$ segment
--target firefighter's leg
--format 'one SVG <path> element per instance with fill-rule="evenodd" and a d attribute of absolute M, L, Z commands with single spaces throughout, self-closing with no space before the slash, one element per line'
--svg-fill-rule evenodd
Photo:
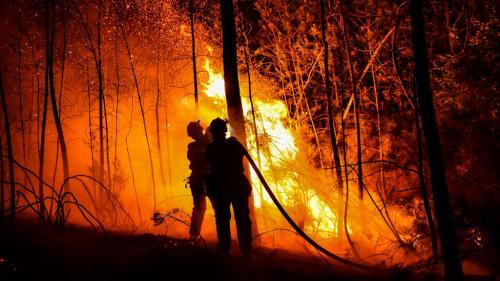
<path fill-rule="evenodd" d="M 238 239 L 239 243 L 240 250 L 243 255 L 249 254 L 252 249 L 252 237 L 251 224 L 249 205 L 249 197 L 244 195 L 234 198 L 233 203 L 233 208 L 236 222 Z"/>
<path fill-rule="evenodd" d="M 192 240 L 200 236 L 203 221 L 206 208 L 206 199 L 203 190 L 200 190 L 194 186 L 191 186 L 191 191 L 193 199 L 193 207 L 191 219 L 191 224 L 189 233 Z"/>
<path fill-rule="evenodd" d="M 217 230 L 218 246 L 220 250 L 227 252 L 231 249 L 231 243 L 230 220 L 231 216 L 230 211 L 230 201 L 225 198 L 218 198 L 214 198 L 216 207 L 215 210 L 216 226 Z"/>

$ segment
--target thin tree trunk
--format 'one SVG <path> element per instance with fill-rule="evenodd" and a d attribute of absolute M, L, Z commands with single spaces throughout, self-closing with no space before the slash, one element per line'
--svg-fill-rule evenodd
<path fill-rule="evenodd" d="M 67 153 L 67 149 L 62 127 L 60 116 L 58 112 L 56 96 L 54 79 L 53 62 L 54 43 L 55 37 L 55 15 L 56 11 L 55 6 L 55 0 L 53 0 L 51 9 L 52 23 L 50 41 L 49 56 L 50 60 L 48 62 L 48 75 L 50 90 L 51 104 L 59 142 L 61 146 L 61 153 L 63 165 L 63 173 L 65 179 L 69 177 L 69 163 Z M 69 183 L 67 183 L 65 187 L 69 191 Z"/>
<path fill-rule="evenodd" d="M 246 45 L 244 45 L 243 48 L 245 59 L 245 63 L 247 71 L 248 89 L 249 99 L 251 107 L 252 118 L 254 135 L 255 137 L 256 149 L 258 164 L 259 170 L 260 168 L 261 163 L 260 152 L 260 146 L 259 142 L 257 126 L 256 121 L 255 110 L 252 93 L 251 73 L 250 72 L 250 59 L 247 50 L 248 41 L 246 39 Z"/>
<path fill-rule="evenodd" d="M 64 81 L 65 65 L 66 58 L 67 40 L 67 31 L 65 13 L 64 11 L 60 14 L 62 14 L 63 28 L 63 49 L 62 53 L 61 72 L 61 77 L 59 93 L 59 102 L 58 106 L 59 110 L 59 114 L 62 114 L 62 98 Z M 56 153 L 55 162 L 52 181 L 52 186 L 55 186 L 55 183 L 57 172 L 60 145 L 59 140 L 58 140 L 56 144 Z"/>
<path fill-rule="evenodd" d="M 373 63 L 369 63 L 369 67 L 372 75 L 373 89 L 374 96 L 375 100 L 375 104 L 377 120 L 377 128 L 379 143 L 379 161 L 381 161 L 380 166 L 380 181 L 382 185 L 382 189 L 385 196 L 385 174 L 382 161 L 383 159 L 383 143 L 381 129 L 381 122 L 378 97 L 377 82 L 375 71 Z M 382 217 L 395 236 L 398 241 L 402 244 L 404 244 L 398 233 L 396 228 L 393 223 L 391 219 L 385 202 L 385 198 L 380 191 L 378 185 L 377 186 L 376 191 L 383 204 L 383 208 L 386 218 L 385 218 L 380 209 L 373 200 L 375 207 L 379 210 Z M 371 32 L 370 28 L 372 22 L 368 21 L 367 26 L 367 44 L 370 58 L 373 58 L 373 53 L 371 43 Z M 375 4 L 371 2 L 368 4 L 372 5 Z M 367 190 L 368 195 L 372 198 Z"/>
<path fill-rule="evenodd" d="M 50 14 L 50 0 L 46 0 L 46 41 L 46 54 L 45 77 L 45 83 L 44 96 L 42 117 L 41 132 L 40 140 L 39 159 L 39 186 L 40 210 L 39 214 L 41 220 L 44 220 L 44 213 L 45 208 L 44 203 L 44 193 L 43 186 L 44 170 L 45 148 L 45 138 L 47 118 L 48 105 L 49 87 L 49 74 L 50 48 L 51 43 L 50 42 L 51 33 L 50 26 L 51 19 Z M 50 220 L 50 211 L 48 218 Z"/>
<path fill-rule="evenodd" d="M 192 58 L 193 72 L 194 92 L 195 104 L 196 114 L 198 114 L 198 88 L 197 83 L 198 85 L 197 78 L 196 55 L 195 35 L 194 20 L 194 7 L 193 0 L 190 0 L 190 19 L 191 29 L 192 49 Z"/>
<path fill-rule="evenodd" d="M 422 4 L 422 0 L 410 0 L 410 8 L 412 32 L 413 50 L 415 62 L 416 80 L 418 99 L 426 143 L 431 175 L 431 181 L 434 200 L 434 205 L 440 237 L 445 271 L 445 279 L 448 281 L 457 281 L 464 280 L 462 268 L 459 256 L 451 206 L 446 179 L 444 163 L 433 102 L 430 78 L 426 45 L 424 17 Z"/>
<path fill-rule="evenodd" d="M 94 139 L 92 128 L 91 103 L 91 99 L 90 78 L 89 69 L 88 65 L 89 63 L 87 57 L 86 64 L 87 88 L 88 108 L 88 116 L 89 136 L 89 140 L 91 159 L 91 165 L 92 175 L 95 179 L 96 173 L 94 163 L 95 163 L 94 156 L 94 142 L 93 137 Z M 93 182 L 94 188 L 94 195 L 96 195 L 96 186 L 95 182 Z"/>
<path fill-rule="evenodd" d="M 356 90 L 354 93 L 354 101 L 355 119 L 356 129 L 357 151 L 357 165 L 358 169 L 357 173 L 358 177 L 358 190 L 360 199 L 364 198 L 363 197 L 363 182 L 362 163 L 362 159 L 361 136 L 361 128 L 360 119 L 359 108 L 360 98 Z"/>
<path fill-rule="evenodd" d="M 10 127 L 8 112 L 8 107 L 6 103 L 5 93 L 3 86 L 3 77 L 0 71 L 0 96 L 2 104 L 2 109 L 4 117 L 4 121 L 6 134 L 6 140 L 8 155 L 9 172 L 10 194 L 10 218 L 14 220 L 16 213 L 15 198 L 16 194 L 15 183 L 15 175 L 13 163 L 13 151 L 11 134 Z"/>
<path fill-rule="evenodd" d="M 369 63 L 370 70 L 372 75 L 373 88 L 373 92 L 375 100 L 375 105 L 377 120 L 377 130 L 379 142 L 379 161 L 383 160 L 383 142 L 381 128 L 381 120 L 380 113 L 378 92 L 377 85 L 377 80 L 375 71 L 373 63 Z M 366 25 L 367 32 L 366 33 L 367 39 L 367 43 L 370 59 L 371 61 L 374 56 L 372 48 L 371 27 L 372 23 L 369 18 Z M 384 197 L 382 197 L 378 187 L 377 185 L 377 191 L 381 199 L 384 200 L 385 197 L 385 173 L 383 167 L 383 163 L 381 162 L 379 166 L 380 170 L 380 181 L 382 185 L 382 189 Z M 368 7 L 374 6 L 373 1 L 368 1 L 365 6 L 365 11 L 368 15 Z M 384 209 L 388 217 L 389 217 L 387 209 Z"/>
<path fill-rule="evenodd" d="M 330 75 L 328 61 L 328 56 L 329 50 L 328 43 L 326 35 L 325 6 L 324 0 L 321 0 L 321 18 L 322 34 L 322 38 L 324 49 L 324 57 L 325 85 L 325 91 L 327 99 L 327 104 L 328 118 L 330 138 L 333 154 L 336 176 L 337 187 L 339 192 L 342 193 L 343 187 L 343 183 L 341 167 L 339 152 L 336 138 L 335 123 L 333 110 L 332 103 L 332 91 L 330 81 Z"/>
<path fill-rule="evenodd" d="M 137 191 L 135 176 L 132 163 L 129 146 L 128 139 L 132 129 L 133 119 L 134 108 L 133 97 L 133 93 L 132 95 L 132 99 L 130 112 L 129 127 L 127 133 L 125 137 L 125 141 L 127 156 L 130 172 L 132 179 L 132 186 L 134 190 L 134 193 L 138 210 L 139 219 L 142 224 L 142 213 L 138 196 Z"/>
<path fill-rule="evenodd" d="M 255 108 L 253 100 L 252 89 L 252 84 L 250 68 L 250 56 L 248 50 L 248 40 L 245 34 L 243 35 L 245 42 L 243 45 L 243 49 L 245 61 L 245 65 L 247 72 L 248 88 L 248 92 L 251 109 L 252 119 L 252 126 L 255 139 L 256 150 L 257 158 L 257 164 L 260 170 L 261 166 L 261 149 L 259 141 L 259 136 L 257 128 L 257 120 L 255 112 Z M 260 195 L 260 201 L 264 203 L 264 190 L 261 188 L 259 193 Z M 264 214 L 266 211 L 265 203 L 261 206 L 261 210 Z M 240 29 L 243 34 L 243 26 L 240 20 Z M 241 5 L 240 1 L 237 1 L 239 7 Z M 272 159 L 270 164 L 272 168 Z M 262 130 L 265 130 L 264 126 Z M 259 184 L 260 187 L 263 185 Z"/>
<path fill-rule="evenodd" d="M 251 109 L 253 126 L 253 129 L 255 140 L 256 149 L 258 165 L 259 169 L 261 169 L 261 157 L 260 153 L 261 150 L 259 140 L 259 136 L 257 128 L 257 122 L 255 112 L 255 108 L 253 100 L 252 92 L 252 88 L 250 68 L 250 59 L 249 55 L 247 51 L 248 41 L 245 36 L 245 45 L 244 43 L 243 48 L 245 59 L 245 63 L 247 71 L 248 89 L 249 98 Z M 260 192 L 260 201 L 264 203 L 264 191 L 261 186 L 261 184 L 258 185 L 261 187 Z M 261 212 L 266 214 L 266 208 L 265 204 L 261 204 Z M 272 161 L 269 157 L 271 166 L 272 166 Z"/>
<path fill-rule="evenodd" d="M 343 35 L 343 39 L 347 61 L 348 70 L 349 70 L 351 89 L 354 99 L 355 122 L 356 128 L 357 152 L 357 163 L 358 169 L 357 173 L 358 177 L 358 190 L 360 199 L 364 198 L 363 197 L 363 184 L 362 161 L 361 136 L 359 114 L 359 104 L 360 100 L 357 85 L 354 84 L 354 80 L 351 60 L 348 47 L 347 40 L 347 29 L 345 25 L 343 15 L 341 15 L 341 23 Z"/>
<path fill-rule="evenodd" d="M 221 8 L 222 37 L 223 43 L 223 62 L 225 87 L 227 110 L 232 130 L 232 132 L 241 143 L 246 147 L 246 137 L 245 124 L 239 87 L 237 60 L 235 16 L 233 4 L 231 0 L 220 0 Z M 254 237 L 258 232 L 257 223 L 255 213 L 255 208 L 252 195 L 250 199 L 250 214 L 252 221 L 252 230 Z M 244 160 L 245 169 L 247 178 L 250 178 L 248 162 Z"/>
<path fill-rule="evenodd" d="M 417 100 L 416 91 L 414 92 L 415 102 L 415 117 L 416 131 L 416 135 L 418 154 L 418 172 L 419 184 L 424 205 L 424 208 L 428 222 L 431 236 L 433 257 L 436 261 L 438 258 L 438 244 L 436 231 L 435 226 L 428 195 L 426 186 L 425 181 L 424 170 L 423 155 L 422 140 L 419 117 Z"/>
<path fill-rule="evenodd" d="M 69 2 L 73 5 L 75 12 L 76 12 L 85 32 L 90 50 L 92 54 L 98 80 L 98 92 L 99 114 L 99 122 L 98 126 L 99 132 L 99 173 L 97 178 L 102 182 L 104 182 L 104 155 L 103 108 L 103 104 L 102 100 L 104 97 L 104 81 L 102 68 L 101 55 L 101 4 L 102 0 L 98 0 L 97 31 L 97 50 L 93 43 L 91 31 L 88 22 L 84 20 L 90 16 L 84 17 L 79 8 L 74 2 Z M 89 119 L 91 142 L 92 168 L 95 172 L 95 167 L 93 157 L 93 147 L 92 140 L 93 136 L 92 133 L 91 120 L 90 85 L 88 85 Z M 104 199 L 104 190 L 100 187 L 98 194 L 99 200 Z M 88 72 L 87 68 L 87 77 L 89 77 Z M 94 190 L 96 187 L 95 182 L 94 184 Z"/>
<path fill-rule="evenodd" d="M 99 180 L 104 182 L 104 167 L 105 163 L 104 154 L 104 117 L 103 108 L 104 90 L 103 81 L 101 53 L 101 0 L 98 0 L 98 6 L 97 37 L 97 69 L 99 93 L 98 97 L 99 109 Z M 104 191 L 100 188 L 100 199 L 104 201 Z"/>
<path fill-rule="evenodd" d="M 160 123 L 159 118 L 160 96 L 161 98 L 160 85 L 160 46 L 158 42 L 157 53 L 158 51 L 157 62 L 156 81 L 157 91 L 155 107 L 156 134 L 156 142 L 158 155 L 157 155 L 159 163 L 160 173 L 162 184 L 165 184 L 165 179 L 163 159 L 161 144 Z"/>
<path fill-rule="evenodd" d="M 104 96 L 102 100 L 103 104 L 103 108 L 105 128 L 106 138 L 105 137 L 106 145 L 106 157 L 107 173 L 108 183 L 112 191 L 112 184 L 113 186 L 111 175 L 110 155 L 109 135 L 108 118 L 106 103 L 106 99 Z"/>
<path fill-rule="evenodd" d="M 168 101 L 167 97 L 168 97 L 167 93 L 165 91 L 164 97 L 165 123 L 166 145 L 166 152 L 168 172 L 168 176 L 169 190 L 171 196 L 173 194 L 172 185 L 172 172 L 171 167 L 170 146 L 169 124 L 169 120 L 168 116 L 169 112 L 168 107 Z M 166 84 L 167 71 L 166 70 L 166 48 L 164 48 L 163 65 L 163 81 L 164 89 L 167 89 Z"/>
<path fill-rule="evenodd" d="M 37 36 L 36 33 L 33 40 L 32 51 L 32 56 L 34 68 L 36 79 L 36 115 L 37 129 L 36 133 L 37 145 L 37 151 L 39 151 L 40 147 L 39 139 L 40 123 L 40 82 L 39 67 L 39 63 L 36 58 L 35 51 L 38 47 L 37 42 Z"/>
<path fill-rule="evenodd" d="M 344 165 L 345 198 L 344 210 L 343 215 L 343 224 L 344 228 L 343 230 L 347 240 L 356 257 L 360 257 L 356 247 L 351 238 L 348 229 L 348 218 L 349 196 L 349 178 L 348 165 Z M 341 114 L 342 147 L 342 154 L 344 163 L 348 163 L 347 158 L 347 150 L 346 123 L 344 114 Z M 347 46 L 346 45 L 343 51 L 339 49 L 338 59 L 339 57 L 339 69 L 343 69 L 343 59 L 342 52 L 345 51 L 348 66 L 347 67 L 349 73 L 351 92 L 354 84 L 353 77 L 350 61 L 350 56 L 347 50 Z M 345 33 L 344 20 L 342 13 L 342 7 L 339 1 L 339 8 L 340 12 L 339 21 L 339 27 L 343 35 L 343 42 L 345 46 L 347 41 Z M 344 105 L 344 98 L 345 88 L 342 84 L 340 98 L 340 107 L 343 112 L 347 106 Z"/>
<path fill-rule="evenodd" d="M 25 129 L 23 109 L 23 95 L 22 90 L 21 69 L 22 65 L 21 64 L 22 57 L 21 46 L 21 41 L 20 34 L 17 41 L 18 61 L 17 69 L 18 71 L 18 89 L 19 105 L 20 123 L 21 127 L 22 145 L 23 160 L 25 167 L 27 163 L 26 152 L 25 130 Z M 26 176 L 24 179 L 26 183 Z"/>
<path fill-rule="evenodd" d="M 321 169 L 324 170 L 324 164 L 321 147 L 320 141 L 318 135 L 318 134 L 312 113 L 309 105 L 309 101 L 307 98 L 303 100 L 306 106 L 307 112 L 308 117 L 309 115 L 309 120 L 311 124 L 312 129 L 314 136 L 315 141 L 317 149 L 318 149 L 318 156 L 320 164 Z"/>
<path fill-rule="evenodd" d="M 138 97 L 138 100 L 140 108 L 145 137 L 147 145 L 148 152 L 150 165 L 152 185 L 153 189 L 153 200 L 154 206 L 153 210 L 156 212 L 157 208 L 156 185 L 154 173 L 153 156 L 152 158 L 151 148 L 147 128 L 145 114 L 142 102 L 142 98 L 141 96 L 137 78 L 133 62 L 131 52 L 126 35 L 122 24 L 120 27 L 125 44 L 131 68 Z"/>
<path fill-rule="evenodd" d="M 325 75 L 325 90 L 327 101 L 327 109 L 329 130 L 330 140 L 332 146 L 333 158 L 334 162 L 333 163 L 336 174 L 336 181 L 338 193 L 338 198 L 341 199 L 343 194 L 343 183 L 340 159 L 336 136 L 335 122 L 332 104 L 332 91 L 330 81 L 330 76 L 328 60 L 329 48 L 326 32 L 327 27 L 326 20 L 325 2 L 322 0 L 320 1 L 321 9 L 321 22 L 322 38 L 324 50 L 323 51 L 324 55 L 323 60 Z M 337 229 L 344 226 L 344 218 L 341 219 L 340 212 L 337 215 Z M 338 200 L 338 206 L 340 206 L 341 200 Z"/>
<path fill-rule="evenodd" d="M 118 160 L 117 151 L 118 153 L 118 140 L 119 110 L 120 87 L 120 84 L 119 63 L 118 64 L 119 53 L 118 44 L 119 32 L 118 27 L 117 25 L 115 32 L 115 61 L 116 83 L 116 93 L 115 116 L 115 131 L 114 154 L 114 167 L 113 178 L 115 178 L 117 174 Z"/>
<path fill-rule="evenodd" d="M 348 229 L 348 217 L 349 195 L 349 182 L 348 169 L 348 165 L 344 165 L 345 183 L 345 205 L 343 219 L 344 232 L 347 240 L 354 254 L 359 258 L 359 254 L 354 243 L 351 238 Z M 341 114 L 342 139 L 343 138 L 342 145 L 343 143 L 343 159 L 344 163 L 347 163 L 347 140 L 345 130 L 345 120 Z M 342 108 L 344 108 L 342 101 Z M 341 101 L 344 99 L 341 97 Z"/>

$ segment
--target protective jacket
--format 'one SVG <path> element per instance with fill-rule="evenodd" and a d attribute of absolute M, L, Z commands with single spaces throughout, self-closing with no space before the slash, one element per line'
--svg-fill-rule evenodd
<path fill-rule="evenodd" d="M 232 137 L 224 140 L 216 140 L 207 147 L 206 154 L 206 158 L 211 168 L 211 173 L 206 177 L 207 193 L 208 196 L 227 196 L 231 197 L 236 196 L 250 196 L 251 190 L 251 186 L 248 180 L 244 174 L 244 170 L 242 162 L 244 155 L 245 148 L 243 146 L 236 138 Z"/>

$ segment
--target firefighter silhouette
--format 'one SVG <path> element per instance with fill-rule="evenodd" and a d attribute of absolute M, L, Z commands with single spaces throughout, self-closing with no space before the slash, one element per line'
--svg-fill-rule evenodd
<path fill-rule="evenodd" d="M 210 124 L 209 130 L 213 138 L 213 142 L 209 144 L 206 150 L 206 158 L 211 168 L 211 172 L 206 178 L 207 194 L 215 205 L 215 213 L 218 244 L 219 249 L 225 252 L 229 252 L 231 248 L 230 216 L 230 207 L 232 205 L 236 223 L 237 233 L 240 250 L 243 255 L 248 255 L 252 249 L 252 240 L 251 225 L 249 205 L 249 197 L 251 193 L 251 186 L 245 175 L 242 162 L 245 150 L 242 144 L 234 137 L 226 138 L 227 128 L 226 121 L 219 118 L 213 120 Z"/>
<path fill-rule="evenodd" d="M 188 179 L 189 184 L 193 200 L 193 207 L 191 219 L 191 224 L 189 232 L 190 236 L 190 239 L 195 240 L 200 238 L 201 229 L 203 222 L 206 209 L 206 196 L 204 182 L 204 178 L 208 173 L 209 169 L 205 155 L 206 149 L 210 141 L 208 135 L 203 133 L 203 128 L 198 120 L 198 122 L 190 122 L 187 127 L 187 133 L 194 141 L 188 144 L 187 157 L 190 162 L 189 166 L 191 173 Z"/>

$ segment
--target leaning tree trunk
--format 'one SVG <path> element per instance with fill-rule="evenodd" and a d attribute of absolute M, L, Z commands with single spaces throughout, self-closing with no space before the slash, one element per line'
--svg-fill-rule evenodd
<path fill-rule="evenodd" d="M 330 75 L 328 61 L 328 56 L 329 50 L 328 41 L 326 35 L 326 18 L 325 5 L 324 0 L 320 0 L 321 8 L 321 22 L 322 38 L 324 50 L 323 49 L 324 56 L 323 61 L 324 65 L 325 77 L 325 89 L 327 100 L 327 104 L 328 122 L 329 128 L 330 140 L 332 147 L 333 157 L 336 175 L 336 181 L 338 192 L 338 206 L 341 206 L 342 197 L 343 193 L 343 183 L 342 174 L 339 151 L 337 143 L 335 127 L 334 115 L 332 105 L 332 91 L 330 81 Z M 343 218 L 337 222 L 340 227 L 337 229 L 343 228 Z M 343 217 L 339 215 L 336 217 Z"/>
<path fill-rule="evenodd" d="M 454 227 L 452 210 L 446 181 L 444 163 L 435 113 L 434 109 L 430 79 L 425 34 L 425 30 L 423 10 L 421 0 L 410 0 L 410 8 L 412 31 L 413 50 L 415 63 L 416 79 L 416 84 L 417 90 L 423 129 L 426 141 L 431 175 L 431 182 L 434 201 L 434 206 L 441 243 L 443 258 L 445 269 L 445 279 L 449 281 L 458 281 L 464 279 L 462 268 L 458 254 L 456 235 Z"/>
<path fill-rule="evenodd" d="M 59 143 L 61 148 L 61 154 L 63 167 L 63 171 L 64 179 L 69 178 L 69 163 L 67 153 L 67 148 L 63 132 L 61 120 L 58 111 L 58 104 L 57 104 L 55 87 L 53 65 L 53 58 L 55 39 L 55 14 L 56 12 L 55 1 L 52 1 L 51 14 L 52 18 L 52 22 L 50 38 L 50 44 L 48 58 L 48 75 L 50 91 L 51 104 L 54 120 L 56 127 L 58 138 Z M 68 190 L 69 188 L 69 183 L 66 183 L 65 189 Z"/>
<path fill-rule="evenodd" d="M 235 16 L 232 0 L 220 0 L 221 8 L 222 35 L 223 43 L 223 62 L 226 100 L 228 116 L 233 135 L 246 147 L 246 138 L 245 123 L 239 87 L 237 60 Z M 254 237 L 258 232 L 255 212 L 255 208 L 253 202 L 253 196 L 250 199 L 250 213 L 252 221 L 252 230 Z M 248 162 L 244 161 L 246 176 L 249 178 L 249 169 Z"/>
<path fill-rule="evenodd" d="M 148 154 L 149 158 L 151 175 L 153 196 L 153 209 L 156 213 L 157 209 L 157 203 L 156 184 L 154 172 L 153 158 L 152 156 L 151 147 L 148 134 L 145 112 L 138 82 L 138 80 L 133 62 L 131 51 L 128 42 L 124 29 L 123 25 L 121 24 L 119 25 L 123 38 L 127 52 L 131 69 L 132 75 L 133 75 L 134 83 L 137 93 L 138 101 L 140 109 L 145 138 L 147 146 Z"/>
<path fill-rule="evenodd" d="M 4 93 L 2 73 L 0 71 L 0 97 L 2 104 L 2 109 L 4 117 L 6 136 L 6 140 L 8 156 L 9 173 L 10 193 L 10 217 L 13 219 L 16 213 L 15 206 L 15 178 L 13 160 L 13 152 L 11 135 L 9 119 L 8 112 L 8 107 L 6 103 L 5 93 Z"/>
<path fill-rule="evenodd" d="M 45 75 L 44 80 L 45 84 L 43 104 L 42 119 L 40 140 L 39 155 L 39 169 L 38 173 L 39 183 L 39 190 L 40 206 L 39 215 L 41 220 L 43 220 L 45 211 L 43 183 L 44 171 L 45 147 L 45 138 L 47 118 L 48 99 L 49 91 L 49 71 L 48 71 L 50 47 L 50 1 L 46 0 L 46 20 L 45 24 L 46 40 L 46 58 Z M 50 219 L 50 212 L 47 218 Z"/>
<path fill-rule="evenodd" d="M 64 10 L 64 6 L 61 14 L 62 18 L 63 26 L 63 46 L 61 60 L 61 76 L 59 86 L 59 101 L 58 106 L 59 110 L 59 114 L 62 114 L 62 98 L 64 82 L 65 64 L 66 59 L 67 41 L 67 27 L 65 14 Z M 56 146 L 56 152 L 54 168 L 52 182 L 52 186 L 55 186 L 56 177 L 57 175 L 58 166 L 59 152 L 59 141 L 57 141 Z"/>

